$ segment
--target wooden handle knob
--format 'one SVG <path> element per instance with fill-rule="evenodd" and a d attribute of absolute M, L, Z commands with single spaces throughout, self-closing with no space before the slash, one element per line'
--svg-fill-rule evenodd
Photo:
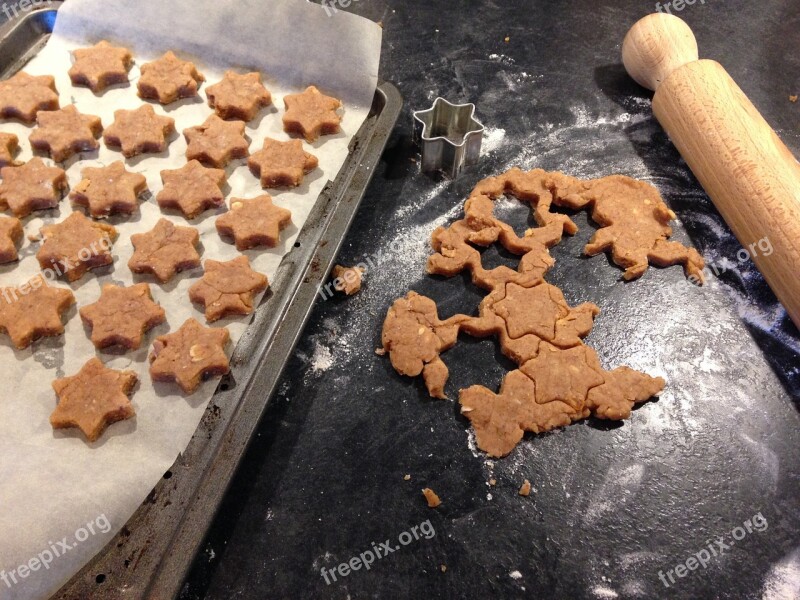
<path fill-rule="evenodd" d="M 721 65 L 712 60 L 697 60 L 697 47 L 690 29 L 677 17 L 655 13 L 639 21 L 628 34 L 623 45 L 623 60 L 628 71 L 640 84 L 657 89 L 653 99 L 653 112 L 742 245 L 746 249 L 796 325 L 800 328 L 800 164 Z"/>
<path fill-rule="evenodd" d="M 622 50 L 623 63 L 630 76 L 641 85 L 651 90 L 655 91 L 663 80 L 671 73 L 684 64 L 698 60 L 698 46 L 693 33 L 688 25 L 677 16 L 661 13 L 653 13 L 639 20 L 629 31 L 623 41 Z"/>

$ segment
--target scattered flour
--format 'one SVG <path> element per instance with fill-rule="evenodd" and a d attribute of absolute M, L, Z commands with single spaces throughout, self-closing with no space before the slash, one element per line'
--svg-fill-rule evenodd
<path fill-rule="evenodd" d="M 517 570 L 515 570 L 511 572 L 510 571 L 509 575 L 512 579 L 516 580 L 520 580 L 522 578 L 522 574 Z"/>
<path fill-rule="evenodd" d="M 767 576 L 764 583 L 762 595 L 762 600 L 794 600 L 800 597 L 800 549 L 796 549 L 786 558 L 773 566 Z"/>
<path fill-rule="evenodd" d="M 316 342 L 313 354 L 311 360 L 311 367 L 313 372 L 327 371 L 333 365 L 333 357 L 329 348 L 320 344 L 319 342 Z"/>
<path fill-rule="evenodd" d="M 593 588 L 592 591 L 596 597 L 600 598 L 609 599 L 613 599 L 618 598 L 618 594 L 613 590 L 609 588 L 604 586 L 598 585 Z"/>
<path fill-rule="evenodd" d="M 505 129 L 497 128 L 492 128 L 486 127 L 484 133 L 481 150 L 481 156 L 492 152 L 502 145 L 506 133 Z"/>

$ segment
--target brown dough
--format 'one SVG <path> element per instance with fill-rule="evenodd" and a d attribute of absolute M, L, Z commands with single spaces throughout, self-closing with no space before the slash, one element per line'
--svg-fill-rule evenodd
<path fill-rule="evenodd" d="M 161 176 L 164 187 L 155 198 L 162 209 L 179 209 L 187 219 L 193 219 L 208 209 L 220 207 L 224 204 L 224 195 L 220 187 L 226 182 L 226 174 L 224 170 L 204 167 L 198 160 L 192 160 L 178 170 L 161 170 Z"/>
<path fill-rule="evenodd" d="M 286 111 L 283 117 L 284 130 L 288 133 L 301 135 L 310 143 L 315 141 L 322 135 L 339 133 L 340 129 L 341 116 L 336 113 L 343 104 L 337 99 L 323 94 L 314 86 L 310 86 L 300 94 L 289 94 L 284 97 Z"/>
<path fill-rule="evenodd" d="M 29 140 L 34 150 L 47 153 L 57 162 L 63 162 L 77 153 L 94 151 L 99 148 L 99 143 L 96 138 L 100 135 L 103 129 L 100 117 L 81 114 L 72 104 L 62 109 L 55 111 L 40 111 L 37 116 L 37 128 L 29 135 Z"/>
<path fill-rule="evenodd" d="M 54 78 L 48 75 L 40 76 L 32 76 L 22 71 L 4 81 L 0 81 L 0 119 L 17 119 L 29 124 L 35 122 L 38 111 L 54 111 L 59 109 L 59 99 Z"/>
<path fill-rule="evenodd" d="M 99 168 L 91 167 L 84 168 L 81 173 L 83 179 L 71 192 L 70 197 L 74 205 L 87 208 L 90 215 L 96 218 L 102 218 L 116 214 L 131 214 L 138 210 L 138 198 L 147 188 L 146 179 L 144 175 L 127 171 L 122 161 L 116 161 L 107 166 Z"/>
<path fill-rule="evenodd" d="M 337 291 L 342 292 L 349 296 L 354 294 L 360 291 L 365 271 L 364 267 L 345 267 L 341 265 L 336 265 L 333 270 L 332 276 L 334 280 L 334 287 Z"/>
<path fill-rule="evenodd" d="M 23 228 L 20 220 L 15 218 L 0 217 L 0 264 L 5 264 L 18 260 L 17 244 L 22 240 L 23 234 Z"/>
<path fill-rule="evenodd" d="M 282 142 L 269 138 L 265 138 L 262 149 L 253 154 L 248 160 L 248 165 L 252 173 L 260 179 L 263 188 L 278 187 L 295 187 L 301 184 L 305 174 L 309 173 L 318 167 L 318 159 L 313 155 L 305 151 L 300 140 L 291 140 Z"/>
<path fill-rule="evenodd" d="M 190 301 L 205 306 L 205 315 L 208 322 L 213 322 L 227 315 L 248 315 L 253 312 L 255 295 L 266 289 L 268 285 L 267 277 L 253 270 L 247 257 L 241 256 L 226 263 L 208 259 L 205 263 L 205 272 L 202 278 L 189 289 Z"/>
<path fill-rule="evenodd" d="M 162 153 L 168 146 L 167 139 L 175 130 L 175 122 L 172 118 L 156 114 L 151 104 L 145 104 L 135 110 L 118 110 L 114 112 L 115 119 L 113 123 L 105 129 L 103 138 L 107 147 L 120 149 L 125 158 L 131 158 L 142 153 Z"/>
<path fill-rule="evenodd" d="M 18 138 L 15 134 L 0 132 L 0 168 L 15 164 L 14 156 L 15 156 L 19 149 L 19 142 Z"/>
<path fill-rule="evenodd" d="M 198 85 L 205 80 L 204 75 L 198 71 L 193 63 L 179 59 L 173 52 L 169 51 L 155 61 L 141 65 L 141 75 L 137 85 L 140 98 L 156 100 L 162 104 L 169 104 L 179 99 L 195 97 L 198 91 Z"/>
<path fill-rule="evenodd" d="M 441 501 L 439 497 L 432 489 L 428 488 L 422 489 L 422 493 L 426 500 L 427 504 L 429 508 L 435 508 L 441 505 Z"/>
<path fill-rule="evenodd" d="M 0 186 L 0 208 L 10 208 L 16 217 L 24 217 L 37 210 L 44 210 L 57 207 L 68 186 L 66 174 L 63 169 L 46 165 L 40 158 L 34 157 L 27 163 L 20 166 L 11 166 L 3 167 L 0 171 L 3 180 Z"/>
<path fill-rule="evenodd" d="M 206 121 L 201 125 L 184 130 L 184 135 L 188 145 L 186 153 L 187 160 L 197 160 L 206 165 L 217 168 L 225 167 L 231 160 L 246 157 L 249 153 L 249 143 L 245 136 L 245 123 L 241 121 L 225 121 L 215 114 L 208 117 Z"/>
<path fill-rule="evenodd" d="M 272 199 L 269 195 L 265 194 L 252 199 L 231 198 L 231 210 L 217 218 L 216 223 L 217 230 L 220 235 L 233 238 L 237 249 L 241 251 L 258 246 L 275 247 L 279 243 L 281 231 L 291 223 L 291 211 L 274 205 Z"/>
<path fill-rule="evenodd" d="M 53 429 L 79 428 L 90 442 L 96 441 L 110 424 L 136 416 L 128 396 L 138 381 L 136 374 L 132 371 L 116 371 L 108 368 L 96 357 L 89 360 L 76 375 L 59 379 L 53 382 L 52 386 L 58 397 L 58 405 L 49 418 Z"/>
<path fill-rule="evenodd" d="M 139 349 L 144 333 L 166 320 L 165 310 L 152 300 L 149 284 L 141 283 L 126 288 L 110 284 L 104 285 L 100 297 L 95 303 L 82 307 L 79 312 L 84 323 L 91 328 L 91 340 L 95 347 L 99 349 L 116 346 L 129 350 Z"/>
<path fill-rule="evenodd" d="M 130 270 L 134 273 L 151 273 L 162 283 L 166 283 L 179 272 L 200 266 L 200 256 L 195 248 L 199 243 L 199 234 L 196 228 L 176 226 L 169 220 L 161 218 L 150 232 L 131 235 L 131 241 L 134 247 L 134 252 L 128 263 Z"/>
<path fill-rule="evenodd" d="M 242 120 L 248 122 L 254 119 L 260 109 L 270 105 L 272 101 L 270 92 L 264 87 L 260 73 L 254 72 L 243 74 L 239 74 L 233 71 L 227 71 L 221 81 L 207 88 L 206 92 L 209 106 L 214 108 L 217 115 L 225 120 L 233 119 Z"/>
<path fill-rule="evenodd" d="M 0 331 L 7 333 L 15 347 L 20 350 L 26 348 L 35 340 L 44 336 L 57 336 L 65 333 L 61 315 L 76 301 L 71 290 L 48 286 L 42 275 L 38 275 L 19 287 L 0 289 Z"/>
<path fill-rule="evenodd" d="M 188 319 L 176 332 L 159 337 L 155 340 L 150 358 L 150 373 L 153 381 L 176 382 L 186 394 L 191 394 L 198 388 L 204 377 L 225 375 L 229 370 L 229 361 L 224 348 L 230 338 L 229 331 L 225 328 L 206 328 L 194 319 Z"/>
<path fill-rule="evenodd" d="M 133 63 L 132 53 L 126 48 L 112 46 L 109 42 L 102 40 L 92 47 L 74 50 L 75 61 L 68 73 L 74 86 L 88 86 L 96 95 L 110 86 L 128 82 L 128 73 Z"/>
<path fill-rule="evenodd" d="M 112 264 L 111 246 L 118 234 L 116 228 L 110 225 L 92 221 L 79 212 L 73 212 L 62 222 L 42 227 L 40 231 L 44 241 L 36 256 L 42 270 L 51 270 L 59 275 L 63 275 L 71 282 L 78 280 L 86 274 L 88 270 Z"/>

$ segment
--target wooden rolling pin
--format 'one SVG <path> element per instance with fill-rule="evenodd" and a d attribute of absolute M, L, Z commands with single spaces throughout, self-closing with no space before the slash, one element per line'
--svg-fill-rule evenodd
<path fill-rule="evenodd" d="M 653 112 L 744 248 L 748 249 L 755 263 L 797 327 L 800 328 L 800 164 L 721 65 L 713 60 L 698 60 L 698 47 L 692 31 L 684 21 L 673 15 L 657 13 L 644 17 L 631 28 L 623 41 L 622 56 L 627 73 L 641 85 L 655 91 L 652 104 Z M 759 250 L 759 242 L 773 250 L 768 256 Z"/>

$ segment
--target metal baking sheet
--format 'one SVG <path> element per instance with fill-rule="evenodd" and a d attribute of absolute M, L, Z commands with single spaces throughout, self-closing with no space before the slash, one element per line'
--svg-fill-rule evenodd
<path fill-rule="evenodd" d="M 283 260 L 251 323 L 231 355 L 231 372 L 224 377 L 188 447 L 115 538 L 56 594 L 54 598 L 124 597 L 129 598 L 169 598 L 177 595 L 196 551 L 236 469 L 306 321 L 321 284 L 325 281 L 402 107 L 402 98 L 392 83 L 379 82 L 368 118 L 350 142 L 350 155 L 334 181 L 325 185 L 292 250 Z M 19 18 L 0 43 L 0 75 L 6 78 L 21 68 L 45 44 L 55 22 L 59 2 L 50 2 L 46 8 L 34 9 Z"/>

